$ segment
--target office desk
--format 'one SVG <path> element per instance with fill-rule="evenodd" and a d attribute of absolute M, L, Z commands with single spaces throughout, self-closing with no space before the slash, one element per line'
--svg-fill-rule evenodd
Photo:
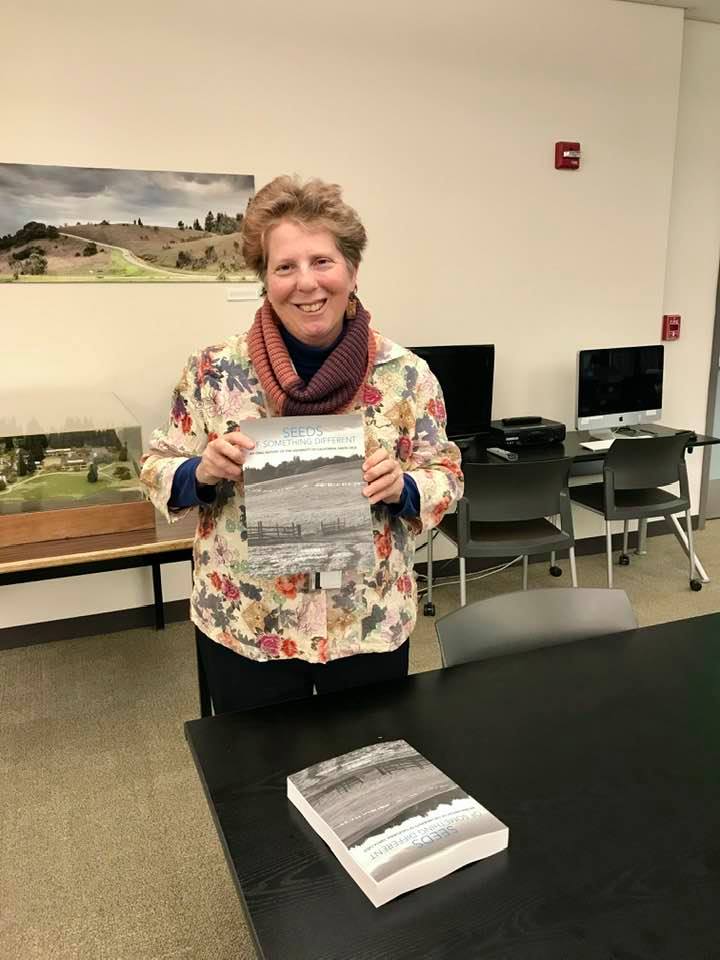
<path fill-rule="evenodd" d="M 602 469 L 602 462 L 607 454 L 607 450 L 590 450 L 581 446 L 582 442 L 591 439 L 590 433 L 585 431 L 567 431 L 564 442 L 536 447 L 520 448 L 516 450 L 519 460 L 526 461 L 570 458 L 574 464 L 585 465 L 596 462 L 598 474 Z M 479 438 L 461 446 L 463 464 L 489 463 L 505 466 L 507 462 L 487 453 L 487 446 L 498 445 L 496 441 Z M 426 616 L 434 615 L 433 592 L 433 536 L 429 536 L 427 543 L 428 590 L 424 610 Z M 675 435 L 680 429 L 654 423 L 638 426 L 646 432 L 660 436 Z M 672 530 L 684 552 L 689 556 L 689 547 L 686 533 L 676 518 L 672 518 Z M 686 448 L 690 455 L 695 448 L 720 443 L 720 438 L 707 435 L 696 435 L 696 439 Z M 646 554 L 647 519 L 639 520 L 637 554 Z M 438 531 L 454 542 L 454 516 L 446 517 Z M 695 558 L 698 577 L 704 583 L 709 582 L 709 577 L 696 554 Z M 576 472 L 589 472 L 581 470 Z"/>
<path fill-rule="evenodd" d="M 273 960 L 473 960 L 709 960 L 720 956 L 720 613 L 410 677 L 405 680 L 186 723 L 186 734 L 260 956 Z M 404 738 L 484 804 L 511 828 L 509 850 L 375 909 L 286 797 L 285 776 L 313 763 L 382 739 Z"/>
<path fill-rule="evenodd" d="M 592 439 L 588 431 L 567 431 L 564 442 L 538 447 L 523 448 L 516 450 L 522 460 L 542 460 L 568 457 L 576 463 L 604 460 L 608 450 L 593 451 L 583 448 L 580 443 Z M 472 463 L 483 462 L 501 463 L 501 461 L 486 452 L 487 446 L 501 446 L 497 442 L 484 439 L 479 439 L 462 446 L 462 457 L 464 462 Z M 654 423 L 645 425 L 639 425 L 638 429 L 661 436 L 673 435 L 681 430 Z M 696 439 L 687 449 L 691 453 L 694 448 L 720 443 L 720 438 L 698 434 Z"/>
<path fill-rule="evenodd" d="M 197 520 L 194 514 L 172 525 L 159 518 L 155 529 L 33 543 L 0 549 L 0 586 L 146 566 L 150 566 L 152 571 L 156 629 L 164 628 L 164 615 L 160 566 L 164 563 L 192 559 L 192 545 Z"/>

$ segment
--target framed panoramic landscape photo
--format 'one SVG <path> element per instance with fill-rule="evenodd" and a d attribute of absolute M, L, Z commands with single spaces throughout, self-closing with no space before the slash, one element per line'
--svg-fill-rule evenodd
<path fill-rule="evenodd" d="M 0 282 L 177 282 L 200 281 L 258 282 L 254 273 L 247 268 L 242 257 L 240 232 L 246 207 L 254 192 L 254 175 L 158 171 L 0 163 Z"/>

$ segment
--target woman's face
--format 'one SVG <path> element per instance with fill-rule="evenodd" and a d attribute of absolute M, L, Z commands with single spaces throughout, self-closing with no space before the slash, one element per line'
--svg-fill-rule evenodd
<path fill-rule="evenodd" d="M 281 322 L 292 335 L 306 344 L 317 347 L 329 347 L 340 335 L 348 299 L 356 284 L 357 271 L 350 269 L 336 245 L 333 235 L 326 229 L 310 230 L 290 221 L 282 221 L 269 232 L 267 243 L 267 296 Z"/>

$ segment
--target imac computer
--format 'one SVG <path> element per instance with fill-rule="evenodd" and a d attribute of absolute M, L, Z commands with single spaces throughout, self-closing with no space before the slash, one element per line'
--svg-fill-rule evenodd
<path fill-rule="evenodd" d="M 654 345 L 580 350 L 578 356 L 577 397 L 577 430 L 587 430 L 599 438 L 642 435 L 643 431 L 634 429 L 634 425 L 659 420 L 662 414 L 664 347 L 661 343 Z"/>
<path fill-rule="evenodd" d="M 447 432 L 449 439 L 460 440 L 489 435 L 491 418 L 494 369 L 494 345 L 465 344 L 449 346 L 427 346 L 411 347 L 412 351 L 425 360 L 442 387 L 447 416 Z"/>

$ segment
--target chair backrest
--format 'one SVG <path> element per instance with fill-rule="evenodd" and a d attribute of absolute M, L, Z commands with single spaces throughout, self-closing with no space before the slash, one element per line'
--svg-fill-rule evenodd
<path fill-rule="evenodd" d="M 467 605 L 438 620 L 436 628 L 444 666 L 485 659 L 637 628 L 637 622 L 626 593 L 622 590 L 599 588 L 545 588 L 503 594 Z"/>
<path fill-rule="evenodd" d="M 608 450 L 604 465 L 604 473 L 612 472 L 614 490 L 626 490 L 661 487 L 680 481 L 685 470 L 685 450 L 692 433 L 685 431 L 674 435 L 632 439 L 617 439 Z"/>
<path fill-rule="evenodd" d="M 568 457 L 549 460 L 505 462 L 499 463 L 464 463 L 465 490 L 464 495 L 469 505 L 469 516 L 471 521 L 498 522 L 527 520 L 559 514 L 561 494 L 567 492 L 571 461 Z"/>

